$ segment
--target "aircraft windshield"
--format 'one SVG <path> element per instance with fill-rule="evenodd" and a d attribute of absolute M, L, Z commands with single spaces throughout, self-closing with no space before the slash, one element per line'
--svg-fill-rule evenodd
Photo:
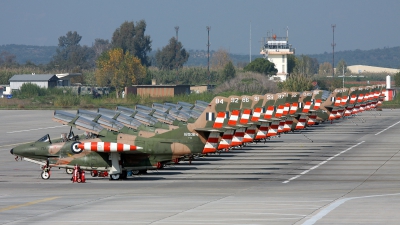
<path fill-rule="evenodd" d="M 49 134 L 46 134 L 46 135 L 37 140 L 37 142 L 50 142 L 51 143 Z"/>

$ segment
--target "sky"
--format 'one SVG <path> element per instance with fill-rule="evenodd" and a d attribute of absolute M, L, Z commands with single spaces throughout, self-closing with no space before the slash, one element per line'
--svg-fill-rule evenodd
<path fill-rule="evenodd" d="M 112 34 L 123 22 L 145 20 L 147 25 L 145 34 L 150 35 L 152 42 L 152 49 L 157 50 L 168 44 L 170 38 L 176 35 L 175 27 L 179 26 L 178 37 L 186 50 L 207 50 L 207 26 L 210 26 L 210 50 L 217 50 L 222 48 L 233 54 L 259 54 L 263 38 L 270 34 L 274 34 L 285 37 L 288 29 L 289 42 L 296 50 L 296 55 L 305 54 L 332 53 L 333 34 L 332 25 L 336 25 L 334 32 L 335 51 L 354 50 L 358 49 L 363 50 L 400 46 L 400 30 L 397 26 L 400 21 L 400 0 L 336 0 L 332 1 L 318 0 L 289 1 L 251 0 L 123 0 L 114 1 L 94 0 L 37 0 L 33 1 L 23 0 L 0 0 L 0 45 L 13 44 L 48 46 L 57 46 L 59 36 L 65 36 L 68 31 L 76 31 L 82 37 L 80 44 L 91 46 L 96 38 L 107 39 L 111 41 Z"/>

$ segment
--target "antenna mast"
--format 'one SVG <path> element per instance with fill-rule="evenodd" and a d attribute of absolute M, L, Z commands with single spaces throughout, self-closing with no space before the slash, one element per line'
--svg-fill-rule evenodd
<path fill-rule="evenodd" d="M 175 56 L 176 64 L 176 84 L 178 84 L 178 53 L 179 49 L 178 48 L 178 36 L 179 26 L 175 26 L 176 36 L 176 58 Z"/>
<path fill-rule="evenodd" d="M 208 69 L 207 67 L 208 75 L 208 86 L 210 82 L 210 75 L 209 64 L 209 60 L 210 56 L 209 49 L 210 45 L 209 40 L 209 33 L 211 28 L 210 26 L 206 26 L 206 27 L 208 34 L 208 45 L 207 43 L 208 51 L 208 55 L 207 53 L 208 61 Z"/>
<path fill-rule="evenodd" d="M 250 47 L 249 45 L 250 53 L 250 64 L 251 62 L 251 20 L 250 23 Z"/>
<path fill-rule="evenodd" d="M 336 43 L 334 41 L 334 31 L 336 26 L 334 23 L 332 26 L 331 24 L 333 31 L 333 43 L 331 44 L 333 49 L 333 54 L 332 57 L 333 55 L 332 63 L 333 61 L 332 66 L 332 76 L 334 79 L 334 49 L 336 45 Z"/>

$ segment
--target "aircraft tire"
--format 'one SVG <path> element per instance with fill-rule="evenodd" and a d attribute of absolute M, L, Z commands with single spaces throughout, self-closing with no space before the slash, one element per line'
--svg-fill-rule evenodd
<path fill-rule="evenodd" d="M 119 180 L 121 175 L 122 174 L 110 174 L 110 180 Z"/>
<path fill-rule="evenodd" d="M 71 168 L 66 168 L 66 173 L 68 174 L 72 174 L 73 173 L 73 169 Z"/>
<path fill-rule="evenodd" d="M 47 171 L 43 171 L 41 174 L 41 178 L 45 180 L 46 180 L 50 178 L 50 173 Z"/>
<path fill-rule="evenodd" d="M 120 179 L 124 180 L 127 179 L 127 171 L 122 171 L 122 174 L 120 175 Z"/>

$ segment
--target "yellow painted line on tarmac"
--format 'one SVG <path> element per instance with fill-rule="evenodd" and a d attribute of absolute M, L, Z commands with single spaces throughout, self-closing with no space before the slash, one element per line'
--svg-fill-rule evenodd
<path fill-rule="evenodd" d="M 61 197 L 50 197 L 52 198 L 47 198 L 39 200 L 33 201 L 18 205 L 13 205 L 5 208 L 1 208 L 0 211 L 1 212 L 14 209 L 18 208 L 32 205 L 37 204 L 43 202 L 51 201 L 57 199 Z"/>

